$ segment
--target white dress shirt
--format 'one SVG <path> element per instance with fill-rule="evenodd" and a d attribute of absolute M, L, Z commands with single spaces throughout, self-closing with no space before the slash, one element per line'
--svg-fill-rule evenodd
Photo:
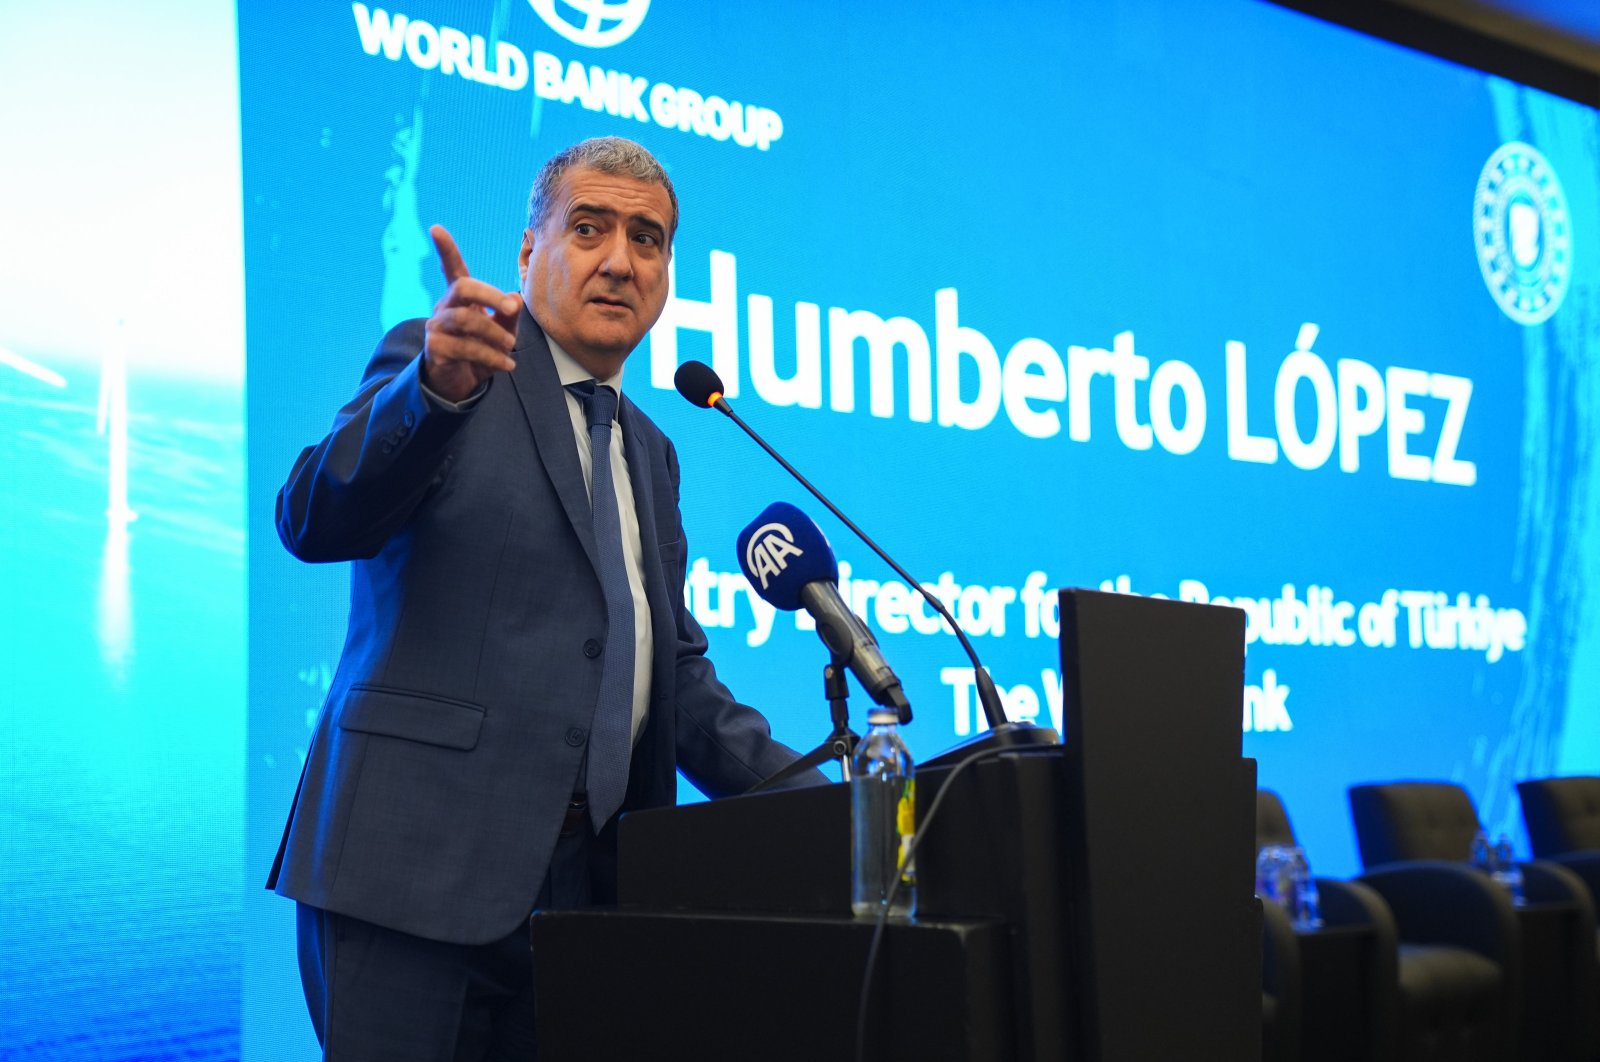
<path fill-rule="evenodd" d="M 625 454 L 623 433 L 619 424 L 614 422 L 610 447 L 611 467 L 623 539 L 625 565 L 633 599 L 634 629 L 633 718 L 632 740 L 636 743 L 644 727 L 648 711 L 653 654 L 651 617 L 644 589 L 642 542 L 635 500 Z M 592 498 L 593 478 L 591 450 L 586 415 L 581 401 L 567 390 L 565 396 L 585 481 Z M 547 340 L 562 387 L 595 378 L 547 336 Z M 615 376 L 595 382 L 614 388 L 621 399 L 621 371 Z"/>

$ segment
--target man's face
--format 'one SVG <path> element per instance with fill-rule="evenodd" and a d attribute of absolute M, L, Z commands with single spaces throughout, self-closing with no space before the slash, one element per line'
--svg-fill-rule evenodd
<path fill-rule="evenodd" d="M 614 375 L 662 312 L 668 292 L 669 230 L 673 211 L 666 190 L 659 185 L 578 166 L 562 176 L 540 229 L 526 230 L 519 260 L 523 296 L 529 309 L 546 333 L 588 371 L 600 379 Z"/>

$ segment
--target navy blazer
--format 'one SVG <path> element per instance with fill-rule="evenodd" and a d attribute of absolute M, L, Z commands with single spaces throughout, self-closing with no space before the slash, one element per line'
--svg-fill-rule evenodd
<path fill-rule="evenodd" d="M 304 903 L 428 938 L 466 944 L 490 942 L 513 932 L 539 890 L 581 764 L 597 700 L 608 623 L 595 560 L 590 505 L 565 398 L 543 333 L 525 309 L 518 326 L 514 372 L 495 378 L 477 405 L 459 414 L 435 407 L 420 390 L 421 319 L 402 323 L 383 337 L 356 397 L 340 411 L 330 435 L 301 454 L 277 500 L 278 533 L 291 553 L 306 561 L 353 561 L 350 619 L 343 655 L 313 735 L 300 785 L 268 887 Z M 639 521 L 654 648 L 648 723 L 635 749 L 624 811 L 674 802 L 677 769 L 710 796 L 738 794 L 795 759 L 795 752 L 772 740 L 765 718 L 734 700 L 705 656 L 706 637 L 683 603 L 687 550 L 678 504 L 679 473 L 674 448 L 652 421 L 624 396 L 618 413 Z"/>

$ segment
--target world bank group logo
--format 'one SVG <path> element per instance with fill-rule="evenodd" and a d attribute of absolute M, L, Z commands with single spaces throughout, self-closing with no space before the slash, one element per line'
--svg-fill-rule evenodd
<path fill-rule="evenodd" d="M 1506 315 L 1522 325 L 1538 325 L 1553 316 L 1566 295 L 1571 275 L 1572 240 L 1566 198 L 1556 174 L 1543 154 L 1527 143 L 1508 142 L 1495 151 L 1484 166 L 1477 183 L 1474 210 L 1474 226 L 1478 262 L 1489 291 Z"/>
<path fill-rule="evenodd" d="M 616 45 L 632 36 L 642 23 L 650 5 L 650 0 L 529 0 L 530 5 L 538 16 L 554 31 L 569 41 L 584 47 L 601 48 Z"/>

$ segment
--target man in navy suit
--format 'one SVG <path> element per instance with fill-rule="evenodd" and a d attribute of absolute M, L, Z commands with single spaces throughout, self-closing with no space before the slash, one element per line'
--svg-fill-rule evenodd
<path fill-rule="evenodd" d="M 531 964 L 526 932 L 530 909 L 603 903 L 614 895 L 616 814 L 673 802 L 678 769 L 711 796 L 738 794 L 795 759 L 757 712 L 734 701 L 705 656 L 706 638 L 682 600 L 687 560 L 675 449 L 657 427 L 623 396 L 614 413 L 589 414 L 597 388 L 618 388 L 625 361 L 664 309 L 678 206 L 670 180 L 647 150 L 619 137 L 585 141 L 549 160 L 535 181 L 519 259 L 520 295 L 471 278 L 451 236 L 438 226 L 431 230 L 449 286 L 430 319 L 405 322 L 384 336 L 356 395 L 321 442 L 302 453 L 278 497 L 277 530 L 288 549 L 305 561 L 353 561 L 351 615 L 343 655 L 315 734 L 269 886 L 298 902 L 301 978 L 326 1059 L 464 1059 L 532 1056 Z M 602 984 L 607 970 L 571 971 L 570 977 Z"/>

